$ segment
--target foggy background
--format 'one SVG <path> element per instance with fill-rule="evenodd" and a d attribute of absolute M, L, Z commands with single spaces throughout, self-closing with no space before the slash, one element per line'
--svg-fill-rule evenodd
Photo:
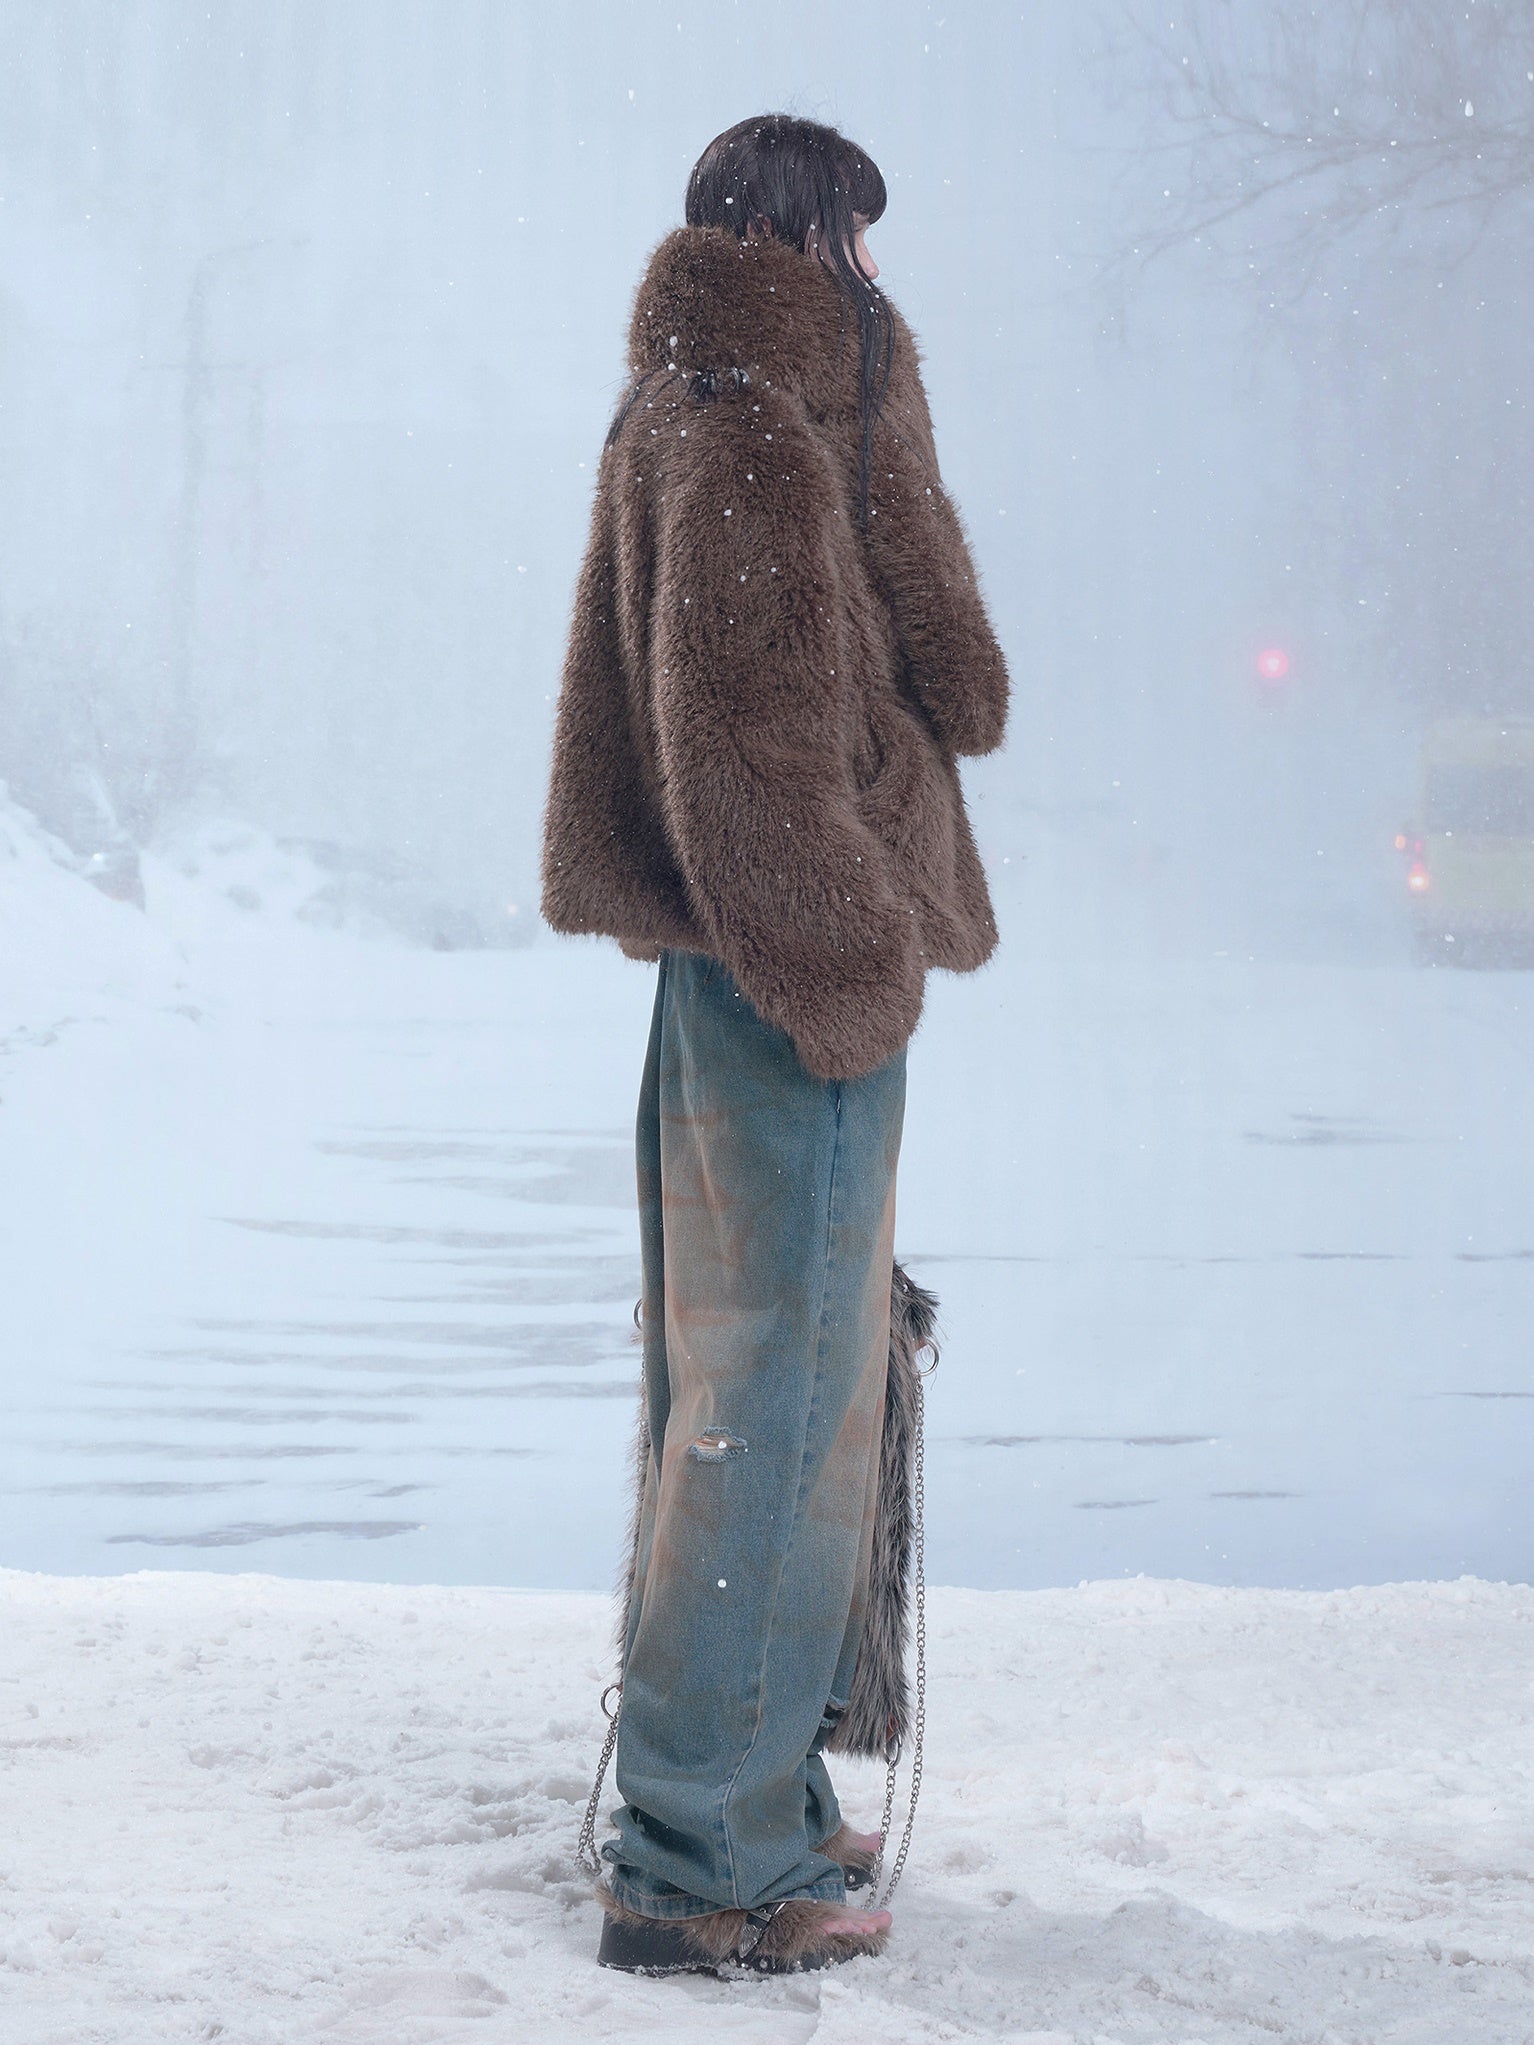
<path fill-rule="evenodd" d="M 73 856 L 132 898 L 138 863 L 219 819 L 297 846 L 334 880 L 328 907 L 440 952 L 554 948 L 536 929 L 536 847 L 563 636 L 602 434 L 621 392 L 630 294 L 709 137 L 752 110 L 783 107 L 840 125 L 881 163 L 891 205 L 870 239 L 886 286 L 920 335 L 946 478 L 962 509 L 1017 692 L 1007 751 L 965 773 L 1003 924 L 1003 961 L 982 981 L 937 989 L 914 1069 L 908 1211 L 955 1302 L 954 1370 L 1090 1387 L 1062 1442 L 1198 1427 L 1196 1387 L 1229 1365 L 1224 1399 L 1315 1362 L 1315 1329 L 1349 1330 L 1319 1370 L 1330 1388 L 1386 1382 L 1408 1351 L 1428 1374 L 1398 1416 L 1381 1545 L 1331 1550 L 1326 1484 L 1284 1541 L 1254 1536 L 1228 1570 L 1271 1582 L 1528 1566 L 1510 1500 L 1524 1432 L 1530 1039 L 1522 971 L 1449 976 L 1415 969 L 1396 832 L 1415 809 L 1423 728 L 1446 711 L 1534 711 L 1529 185 L 1534 181 L 1534 32 L 1519 5 L 1221 5 L 722 4 L 221 4 L 0 4 L 0 781 Z M 1197 1359 L 1176 1340 L 1148 1372 L 1142 1273 L 1099 1326 L 1104 1291 L 965 1295 L 964 1258 L 1000 1265 L 1135 1253 L 1192 1274 L 1171 1323 L 1206 1331 Z M 952 1477 L 952 1581 L 1031 1581 L 1142 1565 L 1125 1549 L 962 1550 L 1015 1480 Z M 1298 1144 L 1307 1170 L 1368 1169 L 1357 1181 L 1276 1181 L 1253 1200 L 1199 1148 L 1215 1118 L 1255 1173 Z M 1470 1400 L 1508 1456 L 1500 1484 L 1481 1489 L 1482 1437 L 1461 1436 L 1450 1505 L 1422 1474 L 1454 1430 L 1439 1395 Z M 1367 1305 L 1307 1292 L 1324 1259 L 1383 1261 Z M 644 990 L 631 968 L 614 1037 L 637 1070 Z M 1142 1419 L 1114 1419 L 1093 1374 L 1150 1388 Z M 524 1126 L 582 1126 L 557 1072 Z M 544 1581 L 533 1551 L 486 1565 L 492 1581 Z M 1301 1496 L 1257 1472 L 1210 1497 Z M 1277 1277 L 1195 1268 L 1259 1258 L 1299 1258 Z M 1135 1482 L 1071 1505 L 1148 1505 Z M 1501 1291 L 1457 1294 L 1493 1252 Z M 1244 1210 L 1253 1226 L 1240 1254 L 1213 1235 Z M 1370 1441 L 1336 1436 L 1341 1463 L 1368 1463 Z M 985 1058 L 960 1055 L 958 1028 L 982 1030 Z M 1214 1232 L 1197 1253 L 1168 1214 Z"/>
<path fill-rule="evenodd" d="M 886 284 L 922 336 L 943 450 L 1020 688 L 1017 730 L 1005 760 L 978 770 L 987 802 L 1107 805 L 1114 779 L 1133 782 L 1142 831 L 1179 864 L 1177 912 L 1265 944 L 1389 943 L 1378 882 L 1411 761 L 1398 741 L 1425 700 L 1524 690 L 1531 598 L 1525 349 L 1512 304 L 1527 237 L 1441 229 L 1438 260 L 1362 235 L 1292 304 L 1195 244 L 1142 271 L 1132 257 L 1187 176 L 1162 53 L 1124 16 L 1056 7 L 722 7 L 288 4 L 263 4 L 8 7 L 3 14 L 3 670 L 6 779 L 71 841 L 115 830 L 142 841 L 185 805 L 209 805 L 404 867 L 498 943 L 528 927 L 552 699 L 595 456 L 622 383 L 627 306 L 649 247 L 676 221 L 692 156 L 742 109 L 783 105 L 841 123 L 882 162 L 892 201 L 875 239 Z M 1251 656 L 1270 641 L 1292 648 L 1295 679 L 1276 717 L 1254 717 Z M 1242 10 L 1257 64 L 1277 3 Z M 1466 77 L 1489 121 L 1505 80 Z"/>

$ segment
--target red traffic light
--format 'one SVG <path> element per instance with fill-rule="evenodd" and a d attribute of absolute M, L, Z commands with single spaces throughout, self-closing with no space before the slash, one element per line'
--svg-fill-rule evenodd
<path fill-rule="evenodd" d="M 1264 683 L 1275 684 L 1286 679 L 1290 671 L 1290 658 L 1282 648 L 1268 647 L 1259 652 L 1256 659 L 1257 673 Z"/>

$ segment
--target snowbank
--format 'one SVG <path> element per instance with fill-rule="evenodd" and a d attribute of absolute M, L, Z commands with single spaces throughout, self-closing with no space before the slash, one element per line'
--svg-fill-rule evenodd
<path fill-rule="evenodd" d="M 1037 1593 L 934 1592 L 929 1746 L 923 1812 L 887 1958 L 788 1983 L 636 1982 L 593 1966 L 597 1916 L 571 1851 L 597 1742 L 596 1693 L 608 1674 L 606 1604 L 595 1597 L 184 1574 L 83 1579 L 0 1572 L 0 2036 L 7 2045 L 116 2045 L 219 2038 L 233 2045 L 441 2045 L 710 2038 L 843 2045 L 989 2037 L 1047 2045 L 1295 2040 L 1311 2045 L 1525 2045 L 1534 2033 L 1530 1702 L 1534 1590 L 1468 1580 L 1316 1594 L 1143 1580 Z M 852 1815 L 876 1809 L 870 1773 L 842 1770 Z"/>
<path fill-rule="evenodd" d="M 99 1022 L 140 1004 L 168 1009 L 186 1000 L 184 963 L 171 936 L 125 902 L 111 900 L 82 878 L 75 858 L 0 785 L 0 1052 L 53 1042 L 62 1027 L 84 1020 Z"/>
<path fill-rule="evenodd" d="M 136 864 L 143 907 L 102 892 L 85 877 L 91 864 L 52 835 L 0 785 L 0 1052 L 51 1043 L 78 1024 L 167 1015 L 197 1019 L 217 997 L 219 956 L 232 948 L 266 955 L 267 969 L 290 972 L 328 949 L 325 938 L 446 947 L 509 942 L 512 926 L 489 933 L 393 868 L 342 848 L 283 840 L 262 829 L 225 817 L 189 820 L 167 833 Z"/>

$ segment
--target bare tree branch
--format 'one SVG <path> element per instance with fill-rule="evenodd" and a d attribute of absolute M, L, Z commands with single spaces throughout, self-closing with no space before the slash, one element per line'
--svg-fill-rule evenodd
<path fill-rule="evenodd" d="M 1145 132 L 1125 179 L 1130 216 L 1141 223 L 1115 261 L 1148 261 L 1195 241 L 1241 262 L 1274 297 L 1291 299 L 1322 258 L 1347 240 L 1390 233 L 1409 216 L 1425 253 L 1448 258 L 1457 239 L 1477 240 L 1488 224 L 1516 206 L 1534 206 L 1534 9 L 1527 0 L 1477 0 L 1450 9 L 1439 0 L 1287 0 L 1165 0 L 1153 24 L 1145 10 L 1154 0 L 1130 0 L 1142 11 L 1116 17 L 1106 39 L 1108 67 L 1121 97 L 1139 102 Z M 1160 186 L 1159 204 L 1145 186 L 1149 176 Z"/>

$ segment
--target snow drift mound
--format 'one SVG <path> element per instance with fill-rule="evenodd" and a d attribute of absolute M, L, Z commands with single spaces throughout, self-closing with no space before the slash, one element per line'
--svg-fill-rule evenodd
<path fill-rule="evenodd" d="M 0 1044 L 44 1038 L 63 1023 L 125 1003 L 169 1006 L 185 998 L 185 963 L 172 937 L 128 901 L 111 899 L 85 877 L 82 862 L 59 840 L 49 835 L 0 783 Z"/>
<path fill-rule="evenodd" d="M 284 839 L 238 820 L 212 818 L 181 822 L 141 855 L 83 856 L 46 830 L 0 783 L 0 1050 L 47 1042 L 67 1023 L 103 1019 L 124 1007 L 185 1010 L 218 1005 L 200 993 L 204 951 L 243 945 L 311 944 L 326 936 L 453 950 L 519 943 L 531 936 L 511 924 L 497 931 L 437 895 L 399 864 L 337 845 Z"/>
<path fill-rule="evenodd" d="M 282 926 L 445 950 L 470 950 L 519 944 L 531 938 L 509 905 L 493 929 L 480 914 L 448 898 L 401 859 L 328 840 L 285 838 L 233 818 L 189 819 L 163 835 L 142 860 L 148 914 L 187 940 L 236 936 L 253 928 Z"/>

